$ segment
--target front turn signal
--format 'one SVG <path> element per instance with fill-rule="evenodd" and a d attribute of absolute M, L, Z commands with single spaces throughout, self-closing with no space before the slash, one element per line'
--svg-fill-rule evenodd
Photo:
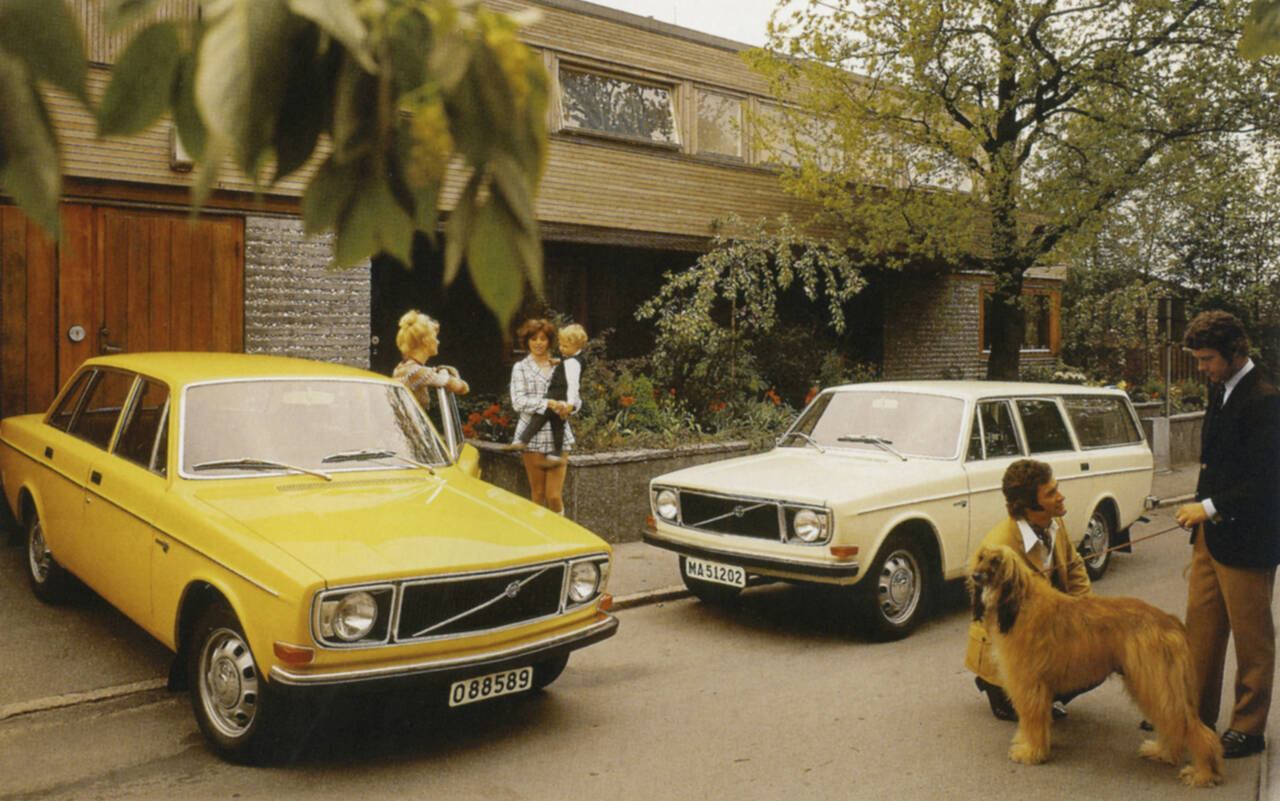
<path fill-rule="evenodd" d="M 299 646 L 277 641 L 273 646 L 274 653 L 283 663 L 298 665 L 307 664 L 313 661 L 315 655 L 313 647 Z"/>
<path fill-rule="evenodd" d="M 830 546 L 830 552 L 836 559 L 852 559 L 858 555 L 858 546 Z"/>

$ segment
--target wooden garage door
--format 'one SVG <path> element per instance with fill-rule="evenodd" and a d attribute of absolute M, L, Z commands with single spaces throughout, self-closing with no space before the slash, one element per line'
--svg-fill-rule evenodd
<path fill-rule="evenodd" d="M 44 409 L 56 390 L 85 358 L 103 353 L 166 350 L 242 351 L 243 347 L 243 219 L 205 214 L 194 220 L 184 213 L 135 210 L 67 203 L 63 209 L 64 242 L 54 249 L 15 207 L 0 207 L 0 367 L 0 416 Z"/>

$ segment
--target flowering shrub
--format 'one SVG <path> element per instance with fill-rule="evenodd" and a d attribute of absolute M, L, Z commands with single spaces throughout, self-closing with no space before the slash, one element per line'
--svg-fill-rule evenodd
<path fill-rule="evenodd" d="M 488 442 L 509 442 L 512 438 L 518 417 L 510 405 L 509 396 L 477 395 L 466 395 L 458 398 L 460 414 L 463 422 L 462 431 L 465 438 Z"/>

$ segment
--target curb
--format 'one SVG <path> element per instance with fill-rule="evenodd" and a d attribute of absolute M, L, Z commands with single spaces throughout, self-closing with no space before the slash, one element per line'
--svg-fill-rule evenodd
<path fill-rule="evenodd" d="M 615 597 L 612 609 L 617 610 L 637 607 L 681 598 L 689 596 L 690 592 L 684 586 L 671 586 L 665 588 L 628 594 L 628 595 Z"/>
<path fill-rule="evenodd" d="M 168 684 L 167 679 L 157 678 L 89 691 L 71 693 L 39 699 L 32 701 L 12 704 L 0 707 L 0 722 L 26 715 L 55 710 L 83 704 L 111 700 L 166 689 Z"/>

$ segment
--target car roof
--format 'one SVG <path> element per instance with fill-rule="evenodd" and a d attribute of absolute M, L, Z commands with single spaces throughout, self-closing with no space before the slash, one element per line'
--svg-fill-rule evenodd
<path fill-rule="evenodd" d="M 1124 391 L 1114 387 L 1102 387 L 1066 384 L 1031 382 L 965 380 L 905 380 L 901 381 L 884 381 L 842 385 L 830 388 L 835 391 L 854 390 L 890 391 L 935 394 L 964 398 L 975 398 L 1044 395 L 1125 395 Z"/>
<path fill-rule="evenodd" d="M 91 358 L 84 365 L 111 367 L 139 373 L 164 381 L 175 386 L 207 381 L 253 378 L 347 378 L 391 380 L 385 376 L 350 366 L 298 358 L 259 354 L 202 352 L 146 352 L 120 354 Z"/>

